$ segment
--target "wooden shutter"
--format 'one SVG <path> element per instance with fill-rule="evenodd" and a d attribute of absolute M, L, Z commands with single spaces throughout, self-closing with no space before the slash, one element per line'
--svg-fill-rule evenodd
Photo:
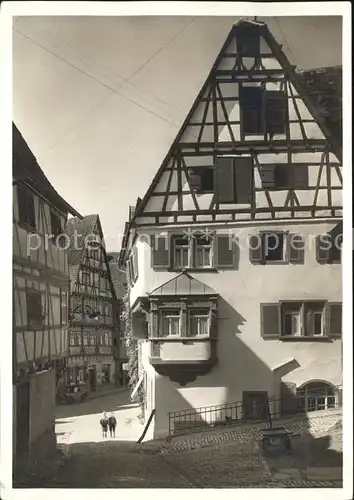
<path fill-rule="evenodd" d="M 289 262 L 295 264 L 303 264 L 305 255 L 305 244 L 304 239 L 301 235 L 297 234 L 287 234 L 288 240 L 288 250 Z"/>
<path fill-rule="evenodd" d="M 134 274 L 133 277 L 134 281 L 136 281 L 138 277 L 138 252 L 136 247 L 134 247 L 132 256 L 133 262 L 133 270 Z"/>
<path fill-rule="evenodd" d="M 165 268 L 165 269 L 169 267 L 169 255 L 170 239 L 166 236 L 159 236 L 155 237 L 154 234 L 151 238 L 151 245 L 152 267 L 155 268 Z"/>
<path fill-rule="evenodd" d="M 201 174 L 200 170 L 196 168 L 197 169 L 191 169 L 190 172 L 189 180 L 190 188 L 191 190 L 200 191 L 202 186 L 201 181 Z"/>
<path fill-rule="evenodd" d="M 309 184 L 308 167 L 308 165 L 298 164 L 294 164 L 290 167 L 292 167 L 292 186 L 290 186 L 294 189 L 299 189 L 308 188 Z"/>
<path fill-rule="evenodd" d="M 320 235 L 316 237 L 316 258 L 317 262 L 322 264 L 327 263 L 329 262 L 330 250 L 330 246 L 327 239 L 324 238 L 325 235 Z"/>
<path fill-rule="evenodd" d="M 247 156 L 241 156 L 234 159 L 234 173 L 235 193 L 236 203 L 241 203 L 250 204 L 252 200 L 253 188 L 252 182 L 253 176 L 253 163 L 251 158 Z"/>
<path fill-rule="evenodd" d="M 127 284 L 129 288 L 131 285 L 131 277 L 130 272 L 129 259 L 126 263 L 126 274 Z"/>
<path fill-rule="evenodd" d="M 281 318 L 281 311 L 280 306 L 277 302 L 272 304 L 261 304 L 261 334 L 263 338 L 275 338 L 279 337 L 281 329 L 280 330 Z"/>
<path fill-rule="evenodd" d="M 328 303 L 327 306 L 328 315 L 327 328 L 328 328 L 327 335 L 331 337 L 338 338 L 342 336 L 342 303 Z"/>
<path fill-rule="evenodd" d="M 258 235 L 251 235 L 249 238 L 249 250 L 250 262 L 254 264 L 261 264 L 263 261 L 263 244 L 262 237 L 259 233 Z"/>
<path fill-rule="evenodd" d="M 237 246 L 230 236 L 226 235 L 218 235 L 215 237 L 216 249 L 216 268 L 231 268 L 235 267 L 236 261 L 236 256 Z"/>
<path fill-rule="evenodd" d="M 245 87 L 241 87 L 240 92 L 240 98 L 241 130 L 243 135 L 254 134 L 263 134 L 264 130 L 262 115 L 263 103 L 263 96 L 264 90 L 260 87 L 247 86 Z"/>
<path fill-rule="evenodd" d="M 215 171 L 216 181 L 216 197 L 218 203 L 234 203 L 235 201 L 234 185 L 233 168 L 233 158 L 227 157 L 216 157 L 216 167 Z"/>
<path fill-rule="evenodd" d="M 287 118 L 287 99 L 286 94 L 282 91 L 264 91 L 264 97 L 265 131 L 272 134 L 285 134 L 285 125 Z"/>
<path fill-rule="evenodd" d="M 261 173 L 262 187 L 265 188 L 274 188 L 275 186 L 275 165 L 263 165 L 261 168 Z"/>

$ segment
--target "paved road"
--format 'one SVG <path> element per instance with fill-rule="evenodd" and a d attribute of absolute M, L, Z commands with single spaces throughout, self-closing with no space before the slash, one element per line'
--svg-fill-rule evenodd
<path fill-rule="evenodd" d="M 104 411 L 113 411 L 117 420 L 116 436 L 115 441 L 137 441 L 142 433 L 143 429 L 138 417 L 140 412 L 139 408 L 136 404 L 132 404 L 130 400 L 128 391 L 124 390 L 95 399 L 89 399 L 82 403 L 71 405 L 61 405 L 56 407 L 56 431 L 58 444 L 68 444 L 88 442 L 99 443 L 103 441 L 99 422 Z"/>
<path fill-rule="evenodd" d="M 334 433 L 330 440 L 325 436 L 315 439 L 311 437 L 301 438 L 292 456 L 284 456 L 274 460 L 265 458 L 259 450 L 259 439 L 246 433 L 230 443 L 222 440 L 222 434 L 212 443 L 201 437 L 200 446 L 190 437 L 192 445 L 189 449 L 182 449 L 174 445 L 174 439 L 170 445 L 156 442 L 140 446 L 135 443 L 143 430 L 138 420 L 139 408 L 131 404 L 127 392 L 120 392 L 78 405 L 58 408 L 57 430 L 59 442 L 66 443 L 71 455 L 69 461 L 54 475 L 48 480 L 41 479 L 39 488 L 58 488 L 247 488 L 251 487 L 304 488 L 320 487 L 324 488 L 341 486 L 341 432 Z M 100 415 L 105 411 L 115 411 L 119 423 L 115 439 L 102 439 L 99 424 Z"/>

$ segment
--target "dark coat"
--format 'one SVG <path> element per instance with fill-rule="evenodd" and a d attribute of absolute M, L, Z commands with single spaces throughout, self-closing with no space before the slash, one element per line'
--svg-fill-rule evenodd
<path fill-rule="evenodd" d="M 115 428 L 117 423 L 116 418 L 114 416 L 110 416 L 112 417 L 109 417 L 108 422 L 110 428 Z"/>
<path fill-rule="evenodd" d="M 103 418 L 100 420 L 100 424 L 102 428 L 102 429 L 107 430 L 108 424 L 109 423 L 108 420 L 109 419 Z"/>

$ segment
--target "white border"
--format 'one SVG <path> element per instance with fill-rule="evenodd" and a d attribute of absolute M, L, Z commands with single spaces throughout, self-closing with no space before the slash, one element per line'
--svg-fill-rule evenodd
<path fill-rule="evenodd" d="M 344 443 L 343 447 L 344 463 L 344 488 L 339 490 L 309 489 L 294 489 L 280 490 L 272 489 L 254 490 L 250 489 L 237 491 L 238 498 L 251 498 L 261 492 L 262 498 L 295 498 L 304 497 L 324 499 L 350 499 L 353 490 L 352 471 L 353 462 L 352 437 L 352 417 L 353 413 L 352 396 L 352 329 L 348 326 L 352 324 L 352 233 L 351 142 L 351 122 L 350 118 L 351 90 L 351 2 L 296 2 L 272 3 L 211 2 L 28 2 L 3 2 L 0 11 L 0 55 L 1 59 L 0 98 L 1 115 L 0 152 L 4 160 L 1 164 L 4 196 L 0 196 L 2 219 L 6 237 L 10 242 L 11 200 L 10 184 L 11 170 L 12 65 L 12 38 L 11 34 L 12 16 L 27 15 L 108 16 L 112 15 L 119 16 L 173 15 L 184 16 L 291 16 L 321 16 L 336 15 L 343 16 L 343 100 L 345 104 L 343 112 L 344 185 L 343 196 L 344 220 L 343 268 L 343 323 L 344 327 L 343 370 L 343 409 Z M 63 497 L 63 490 L 11 490 L 12 424 L 11 348 L 12 295 L 6 287 L 11 283 L 11 246 L 7 244 L 2 250 L 0 262 L 2 282 L 2 307 L 4 324 L 1 335 L 1 394 L 1 498 L 23 498 L 32 499 Z M 117 496 L 116 490 L 66 490 L 65 497 L 84 494 L 86 500 L 103 494 L 108 498 Z M 133 491 L 133 495 L 146 496 L 179 498 L 183 493 L 179 490 L 154 490 Z M 204 496 L 220 494 L 219 490 L 202 490 L 200 494 Z M 234 497 L 234 490 L 222 490 L 222 496 Z M 119 490 L 126 496 L 131 495 L 131 489 Z M 195 496 L 198 491 L 191 491 Z"/>

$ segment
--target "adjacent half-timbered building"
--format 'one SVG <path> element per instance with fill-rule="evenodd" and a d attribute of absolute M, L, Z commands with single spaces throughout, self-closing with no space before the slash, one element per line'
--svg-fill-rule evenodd
<path fill-rule="evenodd" d="M 115 359 L 114 355 L 119 338 L 119 311 L 109 265 L 109 258 L 106 252 L 101 224 L 98 214 L 86 216 L 82 219 L 76 218 L 69 219 L 66 228 L 66 233 L 70 240 L 70 246 L 68 254 L 70 278 L 69 335 L 69 344 L 68 363 L 66 373 L 66 384 L 85 385 L 89 391 L 95 391 L 97 387 L 103 384 L 113 384 L 115 380 Z"/>
<path fill-rule="evenodd" d="M 298 75 L 265 24 L 242 20 L 233 26 L 195 102 L 143 199 L 138 201 L 124 236 L 120 262 L 127 266 L 133 334 L 140 339 L 140 360 L 145 373 L 146 419 L 155 408 L 154 436 L 168 434 L 168 412 L 240 401 L 246 418 L 256 418 L 264 409 L 264 397 L 282 399 L 282 412 L 287 411 L 288 393 L 306 410 L 334 405 L 340 396 L 341 372 L 341 289 L 342 153 L 340 137 L 328 124 L 327 92 L 315 96 L 314 78 Z"/>
<path fill-rule="evenodd" d="M 80 217 L 78 213 L 61 198 L 47 179 L 18 129 L 13 124 L 13 453 L 16 467 L 22 462 L 22 458 L 51 452 L 56 446 L 54 427 L 55 385 L 65 365 L 65 358 L 68 353 L 68 305 L 69 277 L 66 248 L 62 236 L 68 213 Z"/>

